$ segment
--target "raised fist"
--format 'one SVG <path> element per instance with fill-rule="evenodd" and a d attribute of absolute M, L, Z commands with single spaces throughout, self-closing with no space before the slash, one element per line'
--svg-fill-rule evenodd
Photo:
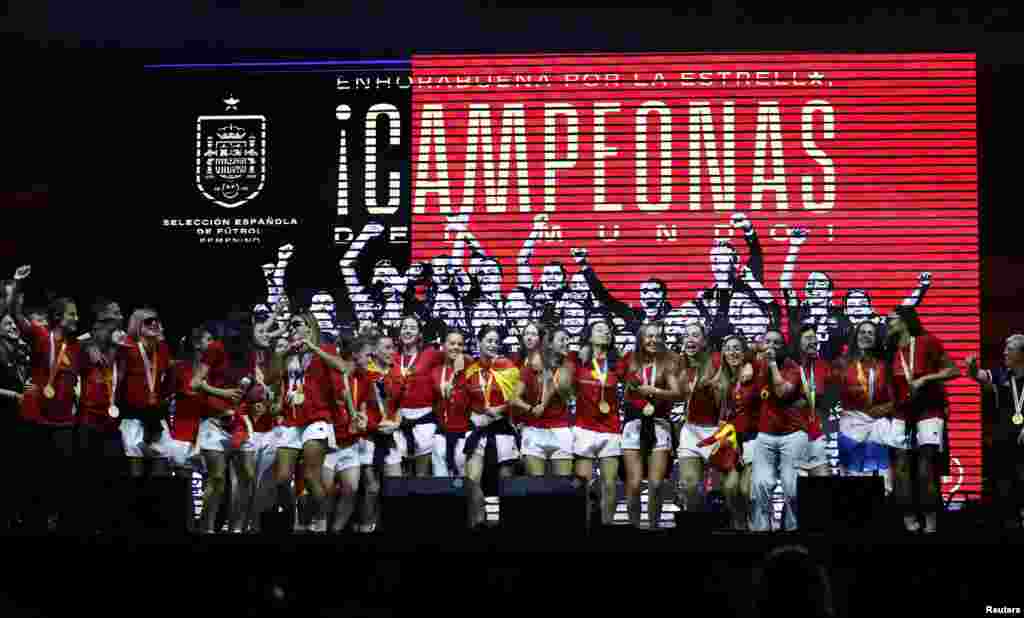
<path fill-rule="evenodd" d="M 13 278 L 18 281 L 23 280 L 30 276 L 31 272 L 31 265 L 24 265 L 17 268 L 14 274 Z"/>
<path fill-rule="evenodd" d="M 588 250 L 585 248 L 571 248 L 570 253 L 577 265 L 579 265 L 586 261 L 588 254 Z"/>
<path fill-rule="evenodd" d="M 736 212 L 731 217 L 731 224 L 734 229 L 741 229 L 746 234 L 751 232 L 752 228 L 752 224 L 748 217 L 743 213 Z"/>
<path fill-rule="evenodd" d="M 795 227 L 789 229 L 789 242 L 791 246 L 799 246 L 805 243 L 809 235 L 809 231 L 805 228 L 799 227 Z"/>
<path fill-rule="evenodd" d="M 469 219 L 468 213 L 461 213 L 454 215 L 446 217 L 446 226 L 448 230 L 459 231 L 465 231 L 468 225 Z"/>
<path fill-rule="evenodd" d="M 923 287 L 929 287 L 932 282 L 932 274 L 929 272 L 923 272 L 919 274 L 919 284 Z"/>

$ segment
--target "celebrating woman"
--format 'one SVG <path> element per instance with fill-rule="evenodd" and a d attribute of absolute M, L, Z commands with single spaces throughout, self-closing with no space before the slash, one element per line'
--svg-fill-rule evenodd
<path fill-rule="evenodd" d="M 439 349 L 424 347 L 421 324 L 415 316 L 407 316 L 401 320 L 400 337 L 400 350 L 389 374 L 399 388 L 397 404 L 401 417 L 406 452 L 404 456 L 412 462 L 414 476 L 428 478 L 431 474 L 431 456 L 434 446 L 434 437 L 437 427 L 433 412 L 434 395 L 431 375 L 434 368 L 444 363 L 445 355 Z"/>
<path fill-rule="evenodd" d="M 17 324 L 13 315 L 5 312 L 0 320 L 0 431 L 13 439 L 11 445 L 16 457 L 20 458 L 21 453 L 31 453 L 30 443 L 35 434 L 21 422 L 19 415 L 31 364 L 30 350 L 27 344 L 20 338 Z M 1 507 L 0 529 L 6 528 L 7 524 L 13 524 L 23 518 L 27 498 L 31 489 L 24 475 L 11 475 L 12 491 L 6 508 Z"/>
<path fill-rule="evenodd" d="M 917 505 L 923 506 L 926 533 L 936 532 L 936 512 L 940 505 L 939 482 L 940 456 L 946 448 L 946 397 L 942 383 L 960 375 L 959 370 L 946 353 L 943 344 L 935 337 L 924 330 L 914 307 L 898 306 L 888 317 L 888 335 L 892 356 L 893 388 L 896 405 L 893 416 L 890 444 L 893 448 L 893 495 L 905 511 L 904 524 L 908 531 L 914 532 L 920 529 Z"/>
<path fill-rule="evenodd" d="M 682 395 L 687 401 L 686 421 L 680 432 L 678 452 L 680 489 L 683 509 L 689 511 L 702 511 L 704 505 L 702 492 L 705 482 L 705 466 L 713 452 L 713 445 L 701 446 L 702 442 L 715 435 L 719 427 L 720 406 L 716 396 L 714 377 L 718 373 L 721 363 L 721 355 L 709 351 L 704 327 L 698 323 L 687 325 L 684 336 L 682 362 L 683 369 L 681 387 Z"/>
<path fill-rule="evenodd" d="M 438 430 L 434 438 L 434 448 L 432 456 L 433 472 L 435 477 L 461 477 L 465 475 L 466 457 L 464 451 L 465 441 L 472 427 L 470 420 L 470 412 L 469 387 L 466 380 L 465 367 L 471 364 L 463 354 L 465 347 L 465 335 L 460 331 L 453 330 L 447 333 L 444 340 L 445 364 L 432 370 L 432 378 L 435 395 L 435 415 L 438 421 Z"/>
<path fill-rule="evenodd" d="M 576 393 L 576 422 L 573 428 L 575 463 L 575 474 L 589 483 L 593 478 L 595 461 L 599 464 L 602 483 L 601 514 L 602 524 L 612 525 L 616 506 L 618 466 L 622 446 L 621 425 L 617 392 L 621 377 L 616 371 L 617 363 L 617 352 L 611 342 L 615 340 L 613 324 L 605 317 L 592 322 L 585 332 L 583 337 L 587 344 L 580 352 L 574 376 L 574 389 Z"/>
<path fill-rule="evenodd" d="M 884 476 L 886 487 L 890 485 L 888 444 L 892 423 L 888 417 L 894 410 L 890 378 L 892 368 L 882 359 L 882 343 L 877 324 L 869 319 L 859 323 L 852 334 L 847 353 L 836 364 L 836 378 L 839 384 L 841 409 L 838 443 L 840 473 L 844 476 L 869 476 L 877 474 Z"/>
<path fill-rule="evenodd" d="M 485 326 L 479 332 L 478 343 L 481 357 L 465 371 L 465 378 L 468 385 L 471 420 L 474 428 L 466 438 L 464 449 L 466 464 L 465 476 L 469 486 L 469 519 L 471 528 L 484 522 L 484 498 L 481 483 L 485 465 L 497 466 L 499 477 L 506 478 L 512 475 L 514 464 L 519 458 L 519 452 L 514 431 L 508 418 L 510 401 L 514 398 L 520 381 L 520 372 L 513 362 L 499 355 L 502 337 L 498 329 L 492 326 Z"/>
<path fill-rule="evenodd" d="M 152 461 L 152 476 L 164 476 L 168 473 L 165 446 L 170 437 L 167 420 L 168 410 L 166 403 L 173 393 L 173 381 L 168 379 L 170 364 L 169 348 L 163 340 L 162 324 L 155 310 L 147 307 L 134 311 L 129 320 L 127 335 L 118 346 L 117 357 L 119 376 L 124 376 L 118 382 L 117 405 L 122 419 L 120 429 L 132 476 L 139 477 L 144 475 L 146 459 Z"/>
<path fill-rule="evenodd" d="M 650 528 L 657 528 L 660 522 L 662 502 L 662 484 L 669 468 L 671 449 L 671 424 L 669 418 L 673 402 L 678 399 L 679 391 L 675 356 L 668 350 L 664 337 L 664 325 L 660 322 L 644 323 L 640 330 L 640 343 L 636 350 L 621 360 L 619 373 L 624 376 L 627 384 L 625 399 L 626 421 L 623 433 L 622 447 L 625 466 L 625 493 L 631 523 L 639 528 L 641 518 L 640 507 L 640 491 L 645 462 L 648 470 L 648 509 Z"/>
<path fill-rule="evenodd" d="M 292 316 L 289 322 L 289 345 L 285 354 L 274 358 L 272 374 L 274 383 L 279 384 L 280 394 L 277 412 L 284 417 L 283 428 L 278 432 L 274 479 L 278 489 L 278 505 L 292 508 L 295 498 L 291 485 L 291 481 L 300 452 L 303 459 L 303 478 L 310 491 L 311 532 L 326 532 L 326 515 L 323 511 L 324 491 L 322 480 L 322 466 L 325 453 L 336 448 L 333 424 L 340 393 L 336 393 L 331 374 L 338 360 L 335 345 L 319 344 L 320 334 L 316 318 L 308 313 Z"/>
<path fill-rule="evenodd" d="M 747 443 L 744 439 L 754 427 L 753 402 L 751 385 L 753 373 L 750 353 L 745 337 L 740 335 L 729 335 L 723 338 L 721 367 L 714 379 L 715 395 L 721 410 L 717 449 L 709 461 L 719 469 L 722 476 L 722 490 L 732 518 L 732 529 L 743 530 L 747 528 L 749 513 L 751 466 L 748 459 L 744 459 L 736 447 L 746 448 Z"/>
<path fill-rule="evenodd" d="M 511 404 L 520 411 L 518 416 L 525 425 L 522 430 L 522 450 L 525 457 L 526 473 L 531 476 L 543 476 L 546 472 L 547 462 L 551 462 L 552 473 L 559 476 L 570 476 L 573 471 L 573 436 L 568 403 L 572 397 L 575 362 L 575 354 L 569 352 L 570 335 L 564 328 L 555 328 L 546 334 L 543 345 L 521 368 L 521 381 L 516 398 Z M 535 328 L 532 322 L 526 330 Z M 529 333 L 523 338 L 529 339 Z"/>
<path fill-rule="evenodd" d="M 325 491 L 335 506 L 327 512 L 333 512 L 331 531 L 338 534 L 345 530 L 356 506 L 356 496 L 365 470 L 372 470 L 372 453 L 364 439 L 381 424 L 382 419 L 377 388 L 368 371 L 369 362 L 377 342 L 370 338 L 358 338 L 352 343 L 350 350 L 353 366 L 351 370 L 340 375 L 340 384 L 335 388 L 342 394 L 338 412 L 335 416 L 334 429 L 339 449 L 325 457 Z"/>

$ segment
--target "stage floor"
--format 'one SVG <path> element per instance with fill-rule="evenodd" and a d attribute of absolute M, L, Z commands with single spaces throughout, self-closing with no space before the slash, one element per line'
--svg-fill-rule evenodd
<path fill-rule="evenodd" d="M 423 613 L 488 615 L 497 612 L 542 616 L 647 612 L 685 614 L 698 607 L 715 607 L 715 617 L 748 615 L 752 570 L 768 551 L 781 545 L 802 544 L 829 570 L 839 616 L 919 615 L 924 608 L 940 611 L 942 616 L 985 615 L 985 606 L 1024 606 L 1024 586 L 1019 582 L 1018 557 L 1024 548 L 1024 531 L 958 530 L 926 535 L 863 533 L 696 533 L 680 529 L 652 531 L 615 526 L 577 535 L 523 534 L 499 528 L 438 537 L 429 533 L 326 536 L 307 534 L 277 536 L 176 534 L 82 538 L 55 535 L 5 537 L 3 545 L 8 574 L 4 579 L 8 606 L 0 615 L 68 615 L 68 602 L 79 609 L 104 607 L 104 616 L 187 610 L 204 615 L 228 609 L 247 615 L 266 615 L 284 610 L 309 611 L 313 615 L 380 616 Z"/>

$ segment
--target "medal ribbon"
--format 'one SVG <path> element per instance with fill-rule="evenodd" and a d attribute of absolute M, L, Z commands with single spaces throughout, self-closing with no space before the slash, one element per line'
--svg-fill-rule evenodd
<path fill-rule="evenodd" d="M 916 337 L 911 337 L 909 346 L 910 360 L 909 366 L 901 349 L 899 355 L 906 379 L 909 384 L 913 379 L 915 359 L 915 351 Z"/>
<path fill-rule="evenodd" d="M 800 370 L 804 391 L 808 398 L 811 411 L 815 410 L 816 384 L 814 374 L 814 366 L 813 362 L 809 368 L 810 378 L 809 382 L 803 366 L 801 366 Z"/>
<path fill-rule="evenodd" d="M 1018 390 L 1015 376 L 1011 375 L 1010 378 L 1016 416 L 1019 417 L 1024 409 L 1024 392 L 1020 392 L 1018 396 Z"/>
<path fill-rule="evenodd" d="M 114 362 L 110 374 L 108 374 L 109 380 L 104 380 L 108 386 L 109 396 L 109 400 L 111 407 L 114 403 L 114 395 L 116 391 L 116 387 L 118 378 L 117 371 L 117 362 Z"/>
<path fill-rule="evenodd" d="M 601 402 L 605 403 L 605 388 L 608 372 L 608 359 L 606 354 L 603 361 L 603 370 L 599 368 L 596 356 L 592 361 L 594 377 L 599 379 L 601 386 Z"/>
<path fill-rule="evenodd" d="M 483 394 L 485 405 L 485 409 L 490 408 L 490 393 L 495 377 L 493 369 L 489 368 L 488 371 L 489 378 L 485 386 L 483 379 L 482 371 L 478 373 L 478 378 Z"/>
<path fill-rule="evenodd" d="M 406 365 L 405 361 L 405 357 L 404 353 L 400 355 L 400 369 L 402 377 L 405 378 L 411 373 L 416 361 L 418 357 L 418 352 L 412 356 L 408 365 Z"/>
<path fill-rule="evenodd" d="M 156 394 L 156 381 L 158 366 L 158 359 L 155 353 L 152 365 L 146 353 L 142 340 L 137 343 L 144 364 L 144 368 L 148 387 L 151 395 Z"/>
<path fill-rule="evenodd" d="M 61 358 L 63 357 L 66 346 L 66 341 L 62 340 L 59 352 L 55 352 L 55 336 L 53 332 L 50 333 L 50 373 L 47 386 L 51 388 L 56 374 L 57 368 Z"/>
<path fill-rule="evenodd" d="M 873 367 L 869 368 L 869 372 L 866 380 L 861 361 L 857 361 L 858 382 L 867 394 L 867 399 L 866 408 L 870 408 L 872 405 L 875 391 L 876 369 Z"/>

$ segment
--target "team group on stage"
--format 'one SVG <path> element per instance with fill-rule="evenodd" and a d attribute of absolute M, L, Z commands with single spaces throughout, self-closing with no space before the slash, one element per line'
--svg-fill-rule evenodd
<path fill-rule="evenodd" d="M 5 286 L 0 355 L 4 424 L 17 439 L 17 482 L 4 523 L 92 534 L 107 528 L 102 505 L 117 499 L 114 479 L 126 473 L 141 479 L 166 475 L 177 469 L 201 469 L 205 478 L 200 531 L 213 533 L 219 510 L 227 508 L 232 532 L 257 531 L 264 511 L 295 508 L 297 496 L 305 495 L 313 532 L 375 530 L 382 476 L 464 477 L 468 490 L 467 525 L 484 522 L 483 473 L 574 476 L 589 484 L 605 525 L 613 521 L 620 474 L 632 525 L 641 525 L 641 487 L 646 480 L 650 527 L 658 526 L 673 463 L 678 460 L 677 501 L 683 510 L 703 510 L 707 475 L 714 469 L 735 530 L 772 530 L 772 497 L 779 482 L 785 497 L 782 529 L 797 529 L 797 475 L 831 475 L 822 423 L 836 401 L 841 409 L 838 443 L 842 475 L 886 474 L 892 501 L 903 508 L 906 530 L 936 531 L 941 460 L 947 446 L 948 405 L 942 383 L 962 375 L 938 339 L 924 329 L 913 306 L 900 305 L 883 320 L 862 320 L 852 328 L 841 354 L 830 360 L 819 356 L 819 338 L 814 324 L 790 324 L 790 341 L 774 325 L 752 340 L 737 332 L 714 342 L 699 319 L 686 325 L 679 353 L 669 349 L 662 320 L 637 320 L 634 348 L 624 353 L 616 344 L 617 325 L 607 317 L 593 316 L 573 346 L 569 330 L 555 322 L 527 322 L 518 332 L 518 352 L 506 355 L 507 332 L 487 325 L 472 334 L 452 329 L 427 344 L 419 317 L 406 315 L 394 333 L 365 321 L 354 335 L 326 344 L 311 312 L 289 313 L 285 302 L 247 324 L 245 345 L 226 345 L 205 328 L 195 328 L 172 353 L 155 310 L 135 309 L 126 322 L 117 303 L 102 298 L 91 305 L 92 328 L 83 336 L 74 300 L 55 298 L 45 312 L 24 308 L 20 287 L 32 270 L 24 265 Z M 996 393 L 1000 419 L 996 439 L 1011 485 L 1024 476 L 1020 443 L 1024 438 L 1024 335 L 1007 339 L 1005 367 L 983 371 L 972 356 L 964 361 L 968 376 Z M 228 505 L 224 499 L 229 466 L 237 482 Z"/>

